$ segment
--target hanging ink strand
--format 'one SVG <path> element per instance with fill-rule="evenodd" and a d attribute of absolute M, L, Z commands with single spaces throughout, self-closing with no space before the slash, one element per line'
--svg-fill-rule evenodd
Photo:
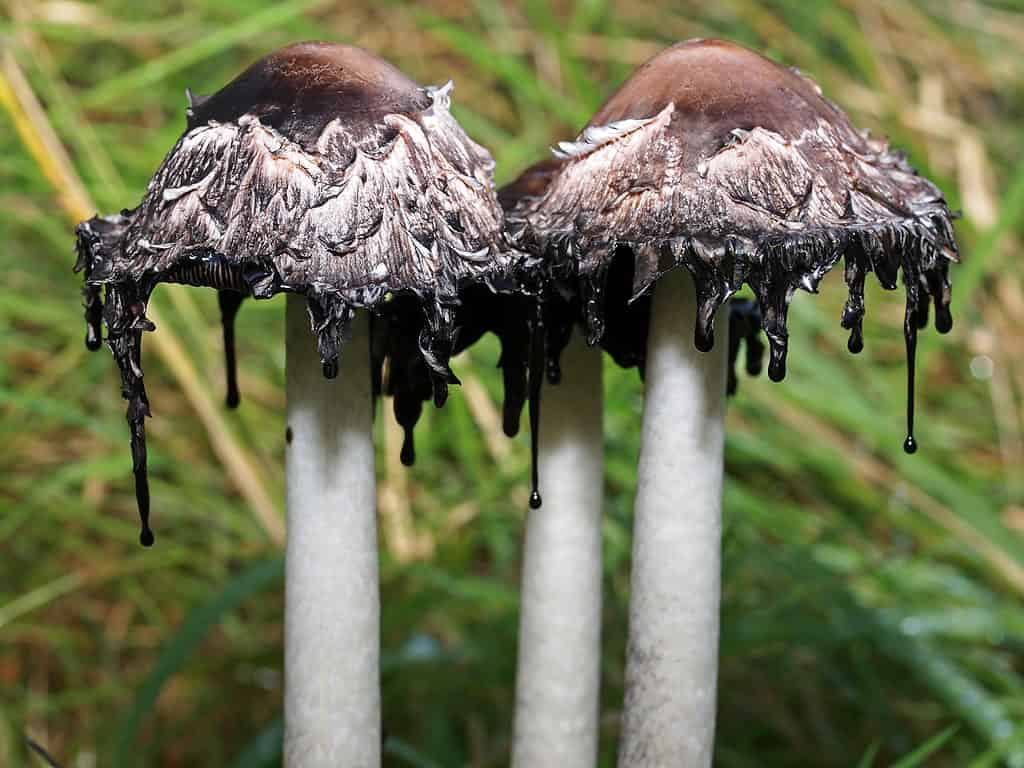
<path fill-rule="evenodd" d="M 906 350 L 907 391 L 906 398 L 906 421 L 907 435 L 903 445 L 905 453 L 912 454 L 917 451 L 918 445 L 914 435 L 915 397 L 915 378 L 917 335 L 919 323 L 918 307 L 919 285 L 917 270 L 905 263 L 904 268 L 904 280 L 906 284 L 907 301 L 905 310 L 904 331 Z"/>
<path fill-rule="evenodd" d="M 245 298 L 243 294 L 229 290 L 219 290 L 218 295 L 218 300 L 221 316 L 225 361 L 226 383 L 226 397 L 225 401 L 228 408 L 237 408 L 240 402 L 240 397 L 237 379 L 237 365 L 235 341 L 235 319 L 240 306 Z"/>
<path fill-rule="evenodd" d="M 539 509 L 543 503 L 539 490 L 538 466 L 541 394 L 546 365 L 544 320 L 542 303 L 538 300 L 536 303 L 531 331 L 529 371 L 529 413 L 531 433 L 531 493 L 529 503 L 531 509 Z"/>

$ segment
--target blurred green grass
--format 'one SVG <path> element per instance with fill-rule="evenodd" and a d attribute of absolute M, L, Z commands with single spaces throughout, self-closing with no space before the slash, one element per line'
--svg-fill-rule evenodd
<path fill-rule="evenodd" d="M 164 336 L 180 348 L 147 346 L 154 511 L 160 546 L 139 550 L 122 403 L 110 355 L 84 351 L 78 279 L 71 274 L 72 218 L 91 198 L 102 212 L 132 205 L 183 125 L 184 88 L 211 91 L 260 54 L 291 41 L 316 37 L 353 42 L 380 52 L 424 84 L 456 80 L 455 111 L 471 134 L 494 152 L 502 182 L 577 130 L 612 87 L 663 45 L 692 36 L 727 36 L 805 70 L 863 126 L 892 137 L 965 214 L 958 226 L 965 262 L 953 273 L 956 328 L 940 342 L 926 334 L 920 378 L 920 453 L 903 456 L 902 300 L 875 288 L 868 292 L 867 349 L 856 359 L 845 353 L 839 279 L 794 302 L 790 373 L 783 385 L 745 379 L 729 413 L 721 687 L 716 765 L 727 766 L 1024 766 L 1024 333 L 1024 290 L 1017 256 L 1024 231 L 1024 6 L 1018 1 L 899 0 L 670 2 L 666 0 L 383 3 L 247 0 L 7 0 L 0 26 L 5 91 L 19 104 L 18 74 L 44 110 L 19 126 L 8 109 L 0 120 L 0 709 L 0 766 L 36 765 L 22 739 L 27 733 L 64 765 L 276 765 L 280 729 L 282 604 L 274 516 L 281 516 L 283 477 L 283 302 L 248 303 L 239 321 L 243 408 L 222 413 L 220 334 L 214 295 L 162 287 L 154 300 Z M 497 345 L 486 339 L 456 366 L 466 385 L 441 413 L 428 413 L 418 433 L 421 460 L 410 472 L 401 468 L 391 415 L 377 419 L 383 552 L 384 711 L 390 766 L 499 766 L 507 762 L 513 694 L 520 543 L 528 462 L 525 435 L 509 443 L 497 433 Z M 607 366 L 606 483 L 602 765 L 613 765 L 622 687 L 631 510 L 642 391 L 636 375 Z M 30 151 L 27 136 L 50 125 L 57 143 Z"/>

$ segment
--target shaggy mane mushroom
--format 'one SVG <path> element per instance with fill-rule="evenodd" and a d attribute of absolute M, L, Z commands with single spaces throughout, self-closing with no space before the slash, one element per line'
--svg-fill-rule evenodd
<path fill-rule="evenodd" d="M 523 267 L 542 285 L 543 315 L 560 317 L 554 328 L 581 322 L 591 344 L 600 344 L 620 365 L 640 367 L 646 386 L 635 512 L 626 695 L 620 765 L 711 765 L 713 743 L 717 665 L 724 396 L 735 387 L 734 365 L 745 338 L 749 372 L 760 370 L 760 328 L 770 341 L 769 377 L 778 382 L 786 375 L 788 306 L 798 288 L 814 294 L 822 278 L 843 257 L 849 294 L 840 322 L 850 331 L 849 350 L 861 351 L 865 275 L 872 271 L 885 289 L 895 289 L 902 270 L 906 302 L 904 328 L 908 360 L 907 453 L 916 450 L 913 426 L 914 360 L 917 333 L 927 322 L 929 303 L 935 304 L 935 326 L 941 333 L 951 329 L 949 263 L 958 259 L 951 214 L 936 185 L 918 175 L 900 152 L 858 130 L 810 79 L 735 44 L 714 40 L 692 40 L 672 46 L 639 68 L 605 103 L 575 140 L 560 143 L 551 158 L 533 167 L 501 193 L 513 239 L 533 256 Z M 746 283 L 756 302 L 734 303 L 728 345 L 713 351 L 715 313 Z M 555 367 L 566 336 L 547 338 L 548 369 Z"/>
<path fill-rule="evenodd" d="M 911 167 L 903 154 L 856 128 L 810 79 L 737 45 L 715 40 L 693 40 L 673 46 L 641 67 L 602 107 L 575 141 L 560 142 L 553 158 L 529 170 L 513 185 L 515 201 L 508 217 L 521 242 L 536 253 L 549 253 L 549 271 L 557 279 L 578 279 L 588 337 L 623 363 L 641 365 L 646 352 L 633 333 L 635 326 L 647 327 L 652 289 L 662 275 L 681 265 L 693 276 L 698 293 L 695 346 L 705 352 L 714 344 L 713 323 L 717 309 L 746 283 L 754 290 L 771 350 L 768 376 L 779 382 L 786 372 L 788 306 L 797 289 L 815 293 L 822 277 L 843 257 L 849 296 L 842 318 L 852 353 L 863 349 L 864 277 L 872 271 L 885 289 L 896 289 L 898 271 L 903 270 L 907 309 L 906 337 L 911 369 L 916 331 L 927 323 L 929 302 L 935 303 L 935 326 L 942 334 L 951 329 L 949 263 L 958 259 L 951 214 L 940 191 Z M 607 284 L 616 254 L 632 257 L 632 276 L 625 318 L 620 306 L 609 307 L 605 295 L 624 288 Z M 909 417 L 907 449 L 914 450 L 912 421 Z"/>
<path fill-rule="evenodd" d="M 413 459 L 411 431 L 425 398 L 442 405 L 455 378 L 448 364 L 461 323 L 474 325 L 476 301 L 463 306 L 460 292 L 487 291 L 508 272 L 511 258 L 493 185 L 491 156 L 465 134 L 448 111 L 452 86 L 422 88 L 385 61 L 355 47 L 304 42 L 267 55 L 211 97 L 189 96 L 186 130 L 159 167 L 137 208 L 83 222 L 78 228 L 78 270 L 84 273 L 88 346 L 98 348 L 104 324 L 106 340 L 119 366 L 128 417 L 143 545 L 151 545 L 144 420 L 149 412 L 141 362 L 142 333 L 156 329 L 146 317 L 146 305 L 157 284 L 169 282 L 211 287 L 219 291 L 228 373 L 228 404 L 237 402 L 233 322 L 242 298 L 266 299 L 287 293 L 287 486 L 288 530 L 285 583 L 285 764 L 304 766 L 379 766 L 381 745 L 379 673 L 379 588 L 371 392 L 394 394 L 395 415 L 406 431 L 403 460 Z"/>

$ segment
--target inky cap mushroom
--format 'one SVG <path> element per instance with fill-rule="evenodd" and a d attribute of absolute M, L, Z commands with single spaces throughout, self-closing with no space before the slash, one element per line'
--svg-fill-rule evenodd
<path fill-rule="evenodd" d="M 142 332 L 155 330 L 146 316 L 146 305 L 156 284 L 170 282 L 212 287 L 219 290 L 228 366 L 228 403 L 238 402 L 234 371 L 233 319 L 242 297 L 269 298 L 282 291 L 305 295 L 325 374 L 336 376 L 338 356 L 356 307 L 371 310 L 385 319 L 372 330 L 375 385 L 395 395 L 395 413 L 409 435 L 424 398 L 443 404 L 449 383 L 458 383 L 448 364 L 455 341 L 459 291 L 468 285 L 488 285 L 506 271 L 509 260 L 492 179 L 493 162 L 487 151 L 470 140 L 449 113 L 451 86 L 421 88 L 392 65 L 359 48 L 325 43 L 299 43 L 264 57 L 211 97 L 189 96 L 186 130 L 160 166 L 138 208 L 84 222 L 78 228 L 78 270 L 83 272 L 88 347 L 99 348 L 102 321 L 107 327 L 107 342 L 119 366 L 126 399 L 143 544 L 151 544 L 144 422 L 149 412 L 140 359 Z M 390 361 L 388 382 L 379 374 L 385 358 Z M 411 461 L 411 440 L 403 453 Z"/>
<path fill-rule="evenodd" d="M 522 247 L 540 257 L 550 282 L 572 286 L 591 343 L 600 342 L 620 364 L 643 366 L 652 287 L 665 272 L 681 265 L 693 276 L 699 305 L 694 344 L 704 352 L 712 347 L 714 313 L 747 282 L 757 303 L 736 305 L 730 348 L 734 362 L 742 337 L 748 339 L 748 371 L 760 370 L 758 324 L 770 342 L 769 376 L 776 382 L 786 376 L 787 308 L 798 287 L 813 293 L 824 275 L 844 256 L 849 294 L 842 317 L 851 353 L 861 351 L 865 274 L 873 271 L 884 289 L 895 289 L 901 268 L 906 295 L 905 332 L 908 357 L 908 452 L 913 452 L 913 372 L 917 330 L 927 323 L 929 300 L 935 303 L 935 327 L 943 333 L 951 329 L 949 263 L 958 259 L 950 212 L 939 190 L 910 166 L 903 155 L 853 127 L 845 114 L 808 78 L 740 46 L 716 40 L 692 40 L 672 46 L 645 64 L 605 103 L 575 141 L 560 143 L 552 158 L 532 167 L 500 194 L 512 230 Z"/>

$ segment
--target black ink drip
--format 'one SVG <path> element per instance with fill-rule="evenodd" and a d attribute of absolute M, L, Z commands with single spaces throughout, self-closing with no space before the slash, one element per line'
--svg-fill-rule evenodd
<path fill-rule="evenodd" d="M 235 340 L 235 319 L 240 306 L 244 299 L 244 295 L 235 291 L 225 290 L 219 290 L 218 296 L 222 325 L 227 389 L 226 398 L 227 407 L 233 409 L 239 407 L 240 397 L 237 380 L 237 366 Z"/>
<path fill-rule="evenodd" d="M 934 309 L 934 326 L 941 334 L 951 330 L 949 263 L 957 261 L 957 249 L 948 211 L 937 204 L 932 210 L 907 220 L 885 225 L 860 225 L 782 236 L 773 236 L 753 243 L 732 235 L 711 243 L 683 236 L 662 244 L 657 264 L 644 263 L 643 280 L 634 280 L 637 248 L 617 243 L 602 251 L 588 243 L 587 270 L 576 259 L 583 245 L 572 240 L 547 244 L 553 254 L 552 280 L 578 292 L 582 303 L 581 315 L 591 343 L 598 343 L 623 367 L 637 366 L 643 376 L 646 333 L 650 315 L 649 290 L 670 268 L 683 266 L 694 277 L 698 301 L 694 344 L 703 351 L 713 344 L 713 317 L 721 305 L 746 283 L 753 290 L 761 327 L 770 345 L 768 376 L 774 382 L 785 378 L 788 341 L 787 319 L 790 302 L 798 288 L 814 293 L 822 277 L 844 256 L 848 294 L 841 325 L 849 331 L 848 349 L 855 354 L 863 349 L 864 290 L 866 273 L 873 273 L 884 290 L 897 289 L 901 270 L 907 293 L 905 332 L 908 361 L 907 437 L 904 446 L 908 453 L 918 448 L 914 432 L 915 379 L 917 331 L 927 325 L 930 307 Z M 760 370 L 764 346 L 755 330 L 747 334 L 746 322 L 732 305 L 729 345 L 730 368 L 734 368 L 744 338 L 747 342 L 747 370 L 753 375 Z M 612 279 L 622 253 L 629 253 L 631 293 L 626 302 L 613 295 L 617 285 L 625 283 L 626 272 Z M 729 371 L 728 388 L 731 394 L 738 383 L 734 371 Z"/>
<path fill-rule="evenodd" d="M 501 344 L 501 354 L 498 364 L 502 371 L 504 396 L 503 401 L 503 431 L 507 437 L 513 437 L 518 434 L 520 426 L 520 416 L 526 397 L 527 366 L 523 364 L 527 357 L 526 347 L 531 343 L 522 337 L 531 338 L 525 333 L 517 333 L 518 328 L 501 327 L 498 333 Z M 504 325 L 513 326 L 515 316 L 509 313 Z"/>
<path fill-rule="evenodd" d="M 727 380 L 727 392 L 729 396 L 735 395 L 738 387 L 738 380 L 736 369 L 741 343 L 745 342 L 746 346 L 745 369 L 750 376 L 758 376 L 763 368 L 764 345 L 760 337 L 762 319 L 757 303 L 746 299 L 733 299 L 729 306 L 729 338 Z"/>
<path fill-rule="evenodd" d="M 841 325 L 850 331 L 847 347 L 852 354 L 859 354 L 864 348 L 862 326 L 865 312 L 864 293 L 865 278 L 864 255 L 863 250 L 858 243 L 853 243 L 845 256 L 845 277 L 848 287 L 848 297 L 842 314 Z"/>
<path fill-rule="evenodd" d="M 541 389 L 546 367 L 544 316 L 542 303 L 539 299 L 535 305 L 533 326 L 531 330 L 529 371 L 529 413 L 531 432 L 531 492 L 529 502 L 530 508 L 535 510 L 541 508 L 542 500 L 539 490 L 539 476 L 538 467 Z"/>
<path fill-rule="evenodd" d="M 383 306 L 378 314 L 371 315 L 371 362 L 374 396 L 391 396 L 395 420 L 403 428 L 403 441 L 399 457 L 403 465 L 412 466 L 416 459 L 414 428 L 422 414 L 424 403 L 433 397 L 434 391 L 432 370 L 427 365 L 418 346 L 424 324 L 424 314 L 419 299 L 409 296 L 397 296 Z"/>
<path fill-rule="evenodd" d="M 145 392 L 139 364 L 139 356 L 141 344 L 141 333 L 135 331 L 128 355 L 131 380 L 124 393 L 129 402 L 127 416 L 131 434 L 130 442 L 135 483 L 135 492 L 141 527 L 139 540 L 142 546 L 149 547 L 153 545 L 155 538 L 149 524 L 150 510 L 150 496 L 147 467 L 147 455 L 145 429 L 145 418 L 150 415 L 149 403 Z"/>
<path fill-rule="evenodd" d="M 403 427 L 403 441 L 400 453 L 400 461 L 404 466 L 409 467 L 414 466 L 416 455 L 412 426 Z"/>
<path fill-rule="evenodd" d="M 918 302 L 919 288 L 919 281 L 916 269 L 904 263 L 904 276 L 907 298 L 905 311 L 904 330 L 907 360 L 907 404 L 906 408 L 907 434 L 904 444 L 904 451 L 908 454 L 916 453 L 918 446 L 914 434 L 915 388 L 915 376 L 917 335 L 920 319 Z"/>
<path fill-rule="evenodd" d="M 144 423 L 141 418 L 134 422 L 130 422 L 131 434 L 131 445 L 133 460 L 133 472 L 135 480 L 135 488 L 137 504 L 141 523 L 140 539 L 141 546 L 148 547 L 153 545 L 155 538 L 149 524 L 150 508 L 150 498 L 147 469 L 147 462 L 144 427 Z"/>
<path fill-rule="evenodd" d="M 128 403 L 126 416 L 130 430 L 130 441 L 136 498 L 141 524 L 140 543 L 149 548 L 154 542 L 154 535 L 149 525 L 150 508 L 145 427 L 145 418 L 150 416 L 150 407 L 145 390 L 141 362 L 141 344 L 143 331 L 152 329 L 153 325 L 145 316 L 145 299 L 141 298 L 134 287 L 110 286 L 107 291 L 104 319 L 108 329 L 108 343 L 121 374 L 122 396 Z"/>

